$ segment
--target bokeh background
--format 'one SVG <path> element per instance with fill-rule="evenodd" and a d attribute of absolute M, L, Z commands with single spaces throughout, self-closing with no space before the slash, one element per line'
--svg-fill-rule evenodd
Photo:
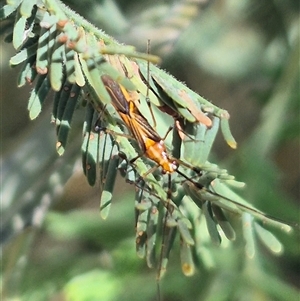
<path fill-rule="evenodd" d="M 210 160 L 225 168 L 238 179 L 248 184 L 242 194 L 248 201 L 263 211 L 287 221 L 299 221 L 300 112 L 299 51 L 299 3 L 295 0 L 262 1 L 256 0 L 208 0 L 180 1 L 96 0 L 90 1 L 67 1 L 68 5 L 107 33 L 123 43 L 136 46 L 139 51 L 146 52 L 147 39 L 151 39 L 151 53 L 162 57 L 162 67 L 207 99 L 229 111 L 231 130 L 238 143 L 238 149 L 233 151 L 226 144 L 220 135 L 216 140 Z M 99 187 L 89 187 L 82 173 L 80 160 L 81 126 L 84 111 L 78 108 L 68 148 L 63 157 L 58 157 L 55 150 L 55 128 L 50 124 L 51 98 L 48 99 L 41 115 L 31 122 L 26 111 L 31 86 L 17 89 L 18 68 L 9 68 L 9 59 L 15 52 L 10 44 L 5 44 L 2 37 L 1 42 L 1 196 L 1 223 L 3 248 L 2 259 L 2 295 L 9 300 L 157 300 L 155 271 L 147 268 L 145 262 L 136 256 L 134 237 L 134 189 L 121 178 L 117 180 L 111 213 L 105 222 L 99 217 Z M 199 262 L 196 275 L 188 279 L 181 272 L 178 249 L 173 250 L 167 274 L 161 283 L 161 293 L 165 301 L 194 300 L 253 300 L 257 301 L 298 300 L 300 283 L 299 233 L 285 234 L 276 229 L 272 231 L 284 245 L 284 253 L 279 257 L 267 252 L 263 245 L 257 245 L 256 259 L 245 259 L 243 241 L 239 240 L 230 246 L 215 247 L 203 238 L 203 251 L 211 261 Z"/>

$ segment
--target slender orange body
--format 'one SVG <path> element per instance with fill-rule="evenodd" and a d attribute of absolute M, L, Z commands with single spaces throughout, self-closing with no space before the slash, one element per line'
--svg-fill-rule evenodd
<path fill-rule="evenodd" d="M 131 99 L 126 89 L 122 86 L 106 75 L 102 75 L 102 80 L 107 90 L 111 97 L 113 105 L 124 122 L 127 126 L 138 143 L 140 148 L 145 156 L 155 162 L 162 167 L 164 173 L 172 173 L 176 171 L 178 167 L 177 161 L 170 158 L 168 154 L 163 140 L 148 122 L 140 112 L 133 101 Z"/>

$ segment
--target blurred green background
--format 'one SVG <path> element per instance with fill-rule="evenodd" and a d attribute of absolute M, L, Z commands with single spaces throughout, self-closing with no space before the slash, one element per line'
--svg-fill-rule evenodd
<path fill-rule="evenodd" d="M 299 2 L 294 0 L 262 1 L 257 0 L 171 1 L 106 0 L 102 1 L 69 1 L 68 5 L 107 33 L 123 43 L 133 45 L 145 53 L 147 40 L 151 38 L 151 53 L 162 56 L 162 67 L 207 99 L 229 111 L 231 129 L 238 143 L 238 149 L 234 151 L 228 148 L 221 136 L 216 140 L 210 160 L 225 168 L 238 179 L 248 184 L 242 195 L 257 208 L 287 221 L 299 221 L 299 169 L 300 163 L 299 132 L 300 128 L 299 107 Z M 89 187 L 82 173 L 80 157 L 81 124 L 84 112 L 78 108 L 69 145 L 63 157 L 59 158 L 55 151 L 55 129 L 50 123 L 51 99 L 47 100 L 42 115 L 33 121 L 28 121 L 27 104 L 31 87 L 16 89 L 18 69 L 9 69 L 9 60 L 15 51 L 1 39 L 1 103 L 2 241 L 7 238 L 2 255 L 2 296 L 8 300 L 72 300 L 76 301 L 99 300 L 157 300 L 155 270 L 149 270 L 144 261 L 136 257 L 134 235 L 134 189 L 121 178 L 117 181 L 111 213 L 105 222 L 99 216 L 99 187 Z M 298 300 L 300 283 L 299 233 L 295 232 L 290 235 L 273 230 L 286 249 L 279 258 L 271 254 L 261 245 L 257 245 L 256 257 L 249 259 L 245 258 L 243 242 L 240 235 L 234 244 L 215 247 L 203 236 L 203 251 L 206 262 L 198 262 L 197 274 L 189 279 L 182 275 L 177 247 L 172 252 L 167 274 L 160 284 L 163 301 L 196 300 L 227 300 L 250 301 Z M 31 220 L 34 225 L 19 233 Z M 10 233 L 18 233 L 8 240 Z"/>

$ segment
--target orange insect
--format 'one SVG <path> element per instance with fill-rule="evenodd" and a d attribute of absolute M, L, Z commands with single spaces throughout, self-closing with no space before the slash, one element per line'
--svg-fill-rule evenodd
<path fill-rule="evenodd" d="M 139 111 L 135 104 L 131 99 L 126 89 L 122 86 L 106 75 L 102 75 L 102 80 L 111 97 L 113 105 L 128 128 L 136 140 L 141 150 L 146 157 L 152 160 L 162 167 L 163 173 L 172 173 L 178 170 L 179 165 L 178 160 L 172 158 L 167 152 L 164 141 L 152 127 Z"/>

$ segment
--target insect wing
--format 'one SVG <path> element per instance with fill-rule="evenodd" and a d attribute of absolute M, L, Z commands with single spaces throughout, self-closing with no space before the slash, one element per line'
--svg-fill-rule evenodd
<path fill-rule="evenodd" d="M 131 114 L 133 119 L 132 121 L 133 125 L 137 131 L 140 131 L 141 135 L 142 136 L 146 137 L 148 139 L 152 140 L 156 142 L 160 142 L 162 140 L 160 136 L 157 133 L 151 126 L 148 122 L 142 115 L 137 113 L 138 111 Z"/>
<path fill-rule="evenodd" d="M 121 113 L 128 114 L 129 112 L 129 105 L 128 107 L 129 100 L 129 96 L 126 90 L 111 78 L 107 75 L 102 75 L 101 78 L 104 84 L 106 89 L 111 97 L 112 103 L 118 112 L 123 112 Z"/>

